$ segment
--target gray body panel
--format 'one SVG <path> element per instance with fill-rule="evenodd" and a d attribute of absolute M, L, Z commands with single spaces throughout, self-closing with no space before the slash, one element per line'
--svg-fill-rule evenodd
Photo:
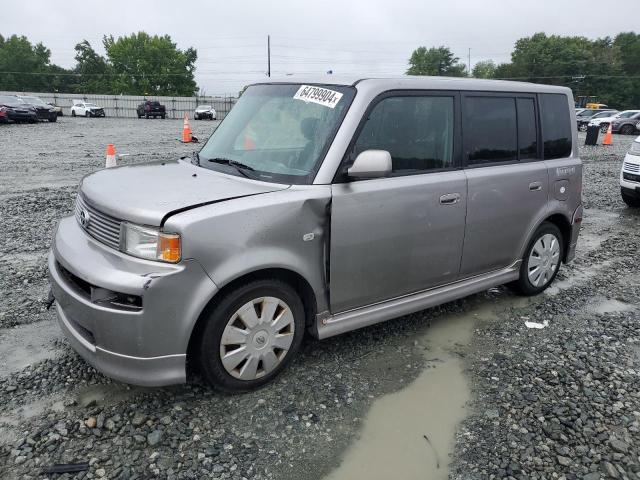
<path fill-rule="evenodd" d="M 464 225 L 466 205 L 466 179 L 463 171 L 445 172 L 361 181 L 334 185 L 332 189 L 331 240 L 331 312 L 340 312 L 435 286 L 457 280 L 464 237 Z M 460 202 L 449 205 L 440 204 L 440 197 L 451 193 L 460 193 Z"/>
<path fill-rule="evenodd" d="M 88 236 L 72 216 L 59 222 L 49 260 L 50 276 L 62 328 L 74 348 L 96 368 L 119 380 L 146 385 L 163 385 L 185 381 L 186 353 L 193 330 L 205 309 L 221 288 L 265 270 L 282 270 L 296 274 L 308 284 L 315 298 L 312 334 L 324 338 L 426 308 L 517 279 L 523 254 L 534 230 L 553 214 L 569 225 L 567 261 L 574 255 L 581 217 L 581 164 L 577 154 L 577 129 L 570 91 L 566 88 L 522 83 L 428 77 L 366 80 L 330 78 L 304 80 L 287 77 L 282 83 L 332 83 L 356 86 L 357 93 L 311 185 L 289 185 L 261 182 L 224 174 L 179 161 L 104 170 L 84 178 L 81 189 L 88 202 L 100 212 L 138 224 L 162 226 L 162 230 L 182 235 L 182 260 L 175 265 L 138 259 L 114 250 Z M 397 90 L 565 93 L 571 116 L 574 152 L 568 158 L 465 169 L 459 164 L 449 171 L 335 184 L 333 180 L 366 109 L 379 94 Z M 64 275 L 60 266 L 91 285 L 142 297 L 141 311 L 125 312 L 91 303 Z M 460 195 L 456 204 L 442 205 L 440 197 L 454 193 Z M 90 342 L 82 335 L 83 328 L 94 334 Z M 531 183 L 540 183 L 540 189 L 529 190 Z"/>
<path fill-rule="evenodd" d="M 179 160 L 105 169 L 87 176 L 83 180 L 81 188 L 89 203 L 103 212 L 116 218 L 144 225 L 159 226 L 164 216 L 173 211 L 199 204 L 280 190 L 288 186 L 249 180 L 240 177 L 228 175 L 196 166 L 186 161 Z"/>
<path fill-rule="evenodd" d="M 495 270 L 512 264 L 520 255 L 522 245 L 547 213 L 548 177 L 545 162 L 536 161 L 510 165 L 473 168 L 465 170 L 468 181 L 468 200 L 464 246 L 460 272 L 462 278 Z M 533 183 L 540 188 L 529 189 Z"/>

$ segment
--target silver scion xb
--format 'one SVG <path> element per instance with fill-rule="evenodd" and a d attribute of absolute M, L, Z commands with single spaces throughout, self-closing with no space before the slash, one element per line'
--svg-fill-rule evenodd
<path fill-rule="evenodd" d="M 524 295 L 539 294 L 552 283 L 562 263 L 573 259 L 582 216 L 580 167 L 573 97 L 568 88 L 512 82 L 443 78 L 352 79 L 341 81 L 326 76 L 305 82 L 277 81 L 250 86 L 201 150 L 191 158 L 101 170 L 82 179 L 74 215 L 59 221 L 48 262 L 60 325 L 74 348 L 100 371 L 122 381 L 144 385 L 183 383 L 192 365 L 210 384 L 224 391 L 244 391 L 268 383 L 293 359 L 306 332 L 322 339 L 508 283 Z"/>

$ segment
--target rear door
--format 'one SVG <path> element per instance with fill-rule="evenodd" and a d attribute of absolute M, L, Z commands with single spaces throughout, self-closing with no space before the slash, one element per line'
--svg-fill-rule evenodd
<path fill-rule="evenodd" d="M 533 227 L 546 210 L 548 194 L 548 176 L 545 163 L 541 159 L 538 134 L 537 100 L 535 95 L 474 92 L 463 94 L 462 104 L 463 132 L 463 158 L 468 185 L 466 229 L 460 273 L 461 278 L 479 274 L 506 267 L 518 259 L 523 244 L 530 234 Z"/>
<path fill-rule="evenodd" d="M 463 241 L 466 204 L 466 178 L 459 166 L 459 127 L 456 123 L 459 113 L 459 95 L 452 92 L 427 93 L 419 92 L 396 92 L 377 99 L 373 104 L 358 131 L 343 166 L 343 172 L 361 151 L 372 149 L 388 150 L 392 157 L 392 174 L 387 178 L 350 181 L 342 176 L 332 187 L 330 266 L 330 294 L 331 310 L 336 313 L 422 290 L 453 281 L 457 278 Z"/>

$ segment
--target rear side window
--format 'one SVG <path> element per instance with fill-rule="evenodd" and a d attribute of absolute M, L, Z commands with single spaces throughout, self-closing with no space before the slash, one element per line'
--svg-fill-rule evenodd
<path fill-rule="evenodd" d="M 515 98 L 503 97 L 477 97 L 473 96 L 465 99 L 463 131 L 466 161 L 468 166 L 486 163 L 505 162 L 517 160 L 517 127 Z"/>
<path fill-rule="evenodd" d="M 524 160 L 537 158 L 537 131 L 535 105 L 533 98 L 517 98 L 518 137 L 519 159 Z"/>
<path fill-rule="evenodd" d="M 453 158 L 454 106 L 454 96 L 399 96 L 384 98 L 373 108 L 355 144 L 355 155 L 369 149 L 387 150 L 392 158 L 392 172 L 397 175 L 406 175 L 431 170 L 448 168 L 452 166 Z"/>
<path fill-rule="evenodd" d="M 542 131 L 544 152 L 544 159 L 550 159 L 561 158 L 570 156 L 572 148 L 572 140 L 571 125 L 568 102 L 566 95 L 560 94 L 540 94 L 539 99 L 541 114 Z"/>

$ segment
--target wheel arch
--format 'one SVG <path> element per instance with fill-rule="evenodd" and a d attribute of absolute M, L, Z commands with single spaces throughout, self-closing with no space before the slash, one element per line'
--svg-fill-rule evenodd
<path fill-rule="evenodd" d="M 190 368 L 194 367 L 192 360 L 196 352 L 197 342 L 205 325 L 206 319 L 219 302 L 228 292 L 232 291 L 241 285 L 253 281 L 267 279 L 276 279 L 286 283 L 293 288 L 300 297 L 304 307 L 305 313 L 305 321 L 307 328 L 313 325 L 317 311 L 317 301 L 315 293 L 309 282 L 300 274 L 290 269 L 284 268 L 277 267 L 273 268 L 265 268 L 253 271 L 242 275 L 234 279 L 222 286 L 209 301 L 202 310 L 191 330 L 187 350 L 187 361 Z"/>
<path fill-rule="evenodd" d="M 569 219 L 564 214 L 560 213 L 555 213 L 548 216 L 541 222 L 537 225 L 532 234 L 545 222 L 553 224 L 558 227 L 562 235 L 563 251 L 563 256 L 562 261 L 566 263 L 567 254 L 569 250 L 571 238 L 571 223 Z"/>

